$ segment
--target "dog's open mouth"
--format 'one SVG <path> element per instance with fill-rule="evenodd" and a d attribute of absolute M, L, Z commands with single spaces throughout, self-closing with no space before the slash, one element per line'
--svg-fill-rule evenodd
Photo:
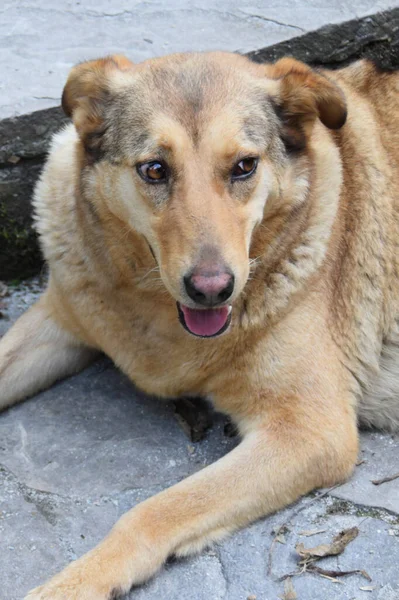
<path fill-rule="evenodd" d="M 232 308 L 231 306 L 224 306 L 219 308 L 207 309 L 192 309 L 177 302 L 179 318 L 180 322 L 187 331 L 193 335 L 200 337 L 214 337 L 219 335 L 226 331 L 230 324 Z"/>

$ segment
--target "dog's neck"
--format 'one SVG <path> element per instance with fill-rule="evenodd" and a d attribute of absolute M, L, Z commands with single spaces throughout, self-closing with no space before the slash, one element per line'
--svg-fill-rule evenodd
<path fill-rule="evenodd" d="M 264 220 L 255 233 L 251 251 L 260 256 L 255 262 L 255 266 L 244 292 L 241 310 L 241 322 L 243 327 L 250 328 L 268 326 L 282 318 L 290 309 L 294 301 L 297 303 L 301 295 L 306 295 L 312 288 L 312 280 L 326 262 L 326 258 L 331 249 L 331 235 L 339 204 L 342 181 L 341 160 L 338 148 L 330 139 L 326 139 L 327 134 L 317 130 L 312 143 L 313 149 L 307 175 L 312 184 L 307 186 L 306 197 L 303 202 L 285 214 L 278 213 L 271 217 L 266 214 Z M 267 234 L 267 230 L 274 230 L 270 245 Z M 332 173 L 336 173 L 336 181 L 331 185 Z"/>

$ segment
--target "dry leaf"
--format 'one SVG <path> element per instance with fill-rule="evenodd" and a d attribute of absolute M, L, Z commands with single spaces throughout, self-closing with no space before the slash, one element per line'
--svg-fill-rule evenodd
<path fill-rule="evenodd" d="M 319 559 L 329 556 L 335 556 L 342 553 L 348 544 L 358 536 L 359 532 L 358 527 L 353 527 L 342 531 L 334 537 L 331 543 L 327 544 L 322 544 L 312 548 L 305 548 L 303 543 L 297 544 L 295 548 L 300 557 L 298 564 L 299 569 L 295 572 L 283 576 L 280 580 L 286 580 L 294 576 L 301 575 L 307 572 L 315 573 L 335 583 L 344 583 L 337 578 L 349 575 L 360 574 L 369 581 L 373 581 L 365 570 L 359 569 L 349 571 L 333 570 L 324 569 L 315 564 Z M 360 589 L 368 591 L 371 586 L 366 586 Z M 306 531 L 301 534 L 313 534 L 315 533 Z M 321 533 L 320 529 L 317 533 Z M 284 595 L 283 600 L 286 600 Z"/>
<path fill-rule="evenodd" d="M 8 293 L 8 288 L 6 284 L 1 281 L 0 282 L 0 298 L 5 297 Z"/>
<path fill-rule="evenodd" d="M 375 590 L 376 588 L 376 586 L 360 586 L 359 589 L 363 591 L 367 591 L 371 592 Z"/>
<path fill-rule="evenodd" d="M 371 582 L 372 580 L 372 579 L 368 573 L 363 569 L 358 571 L 360 574 Z"/>
<path fill-rule="evenodd" d="M 372 580 L 368 573 L 364 570 L 359 569 L 347 571 L 337 570 L 330 570 L 324 569 L 314 564 L 308 565 L 306 570 L 337 581 L 336 578 L 354 574 L 359 574 L 371 582 Z"/>
<path fill-rule="evenodd" d="M 276 541 L 282 544 L 286 544 L 286 539 L 284 535 L 285 534 L 278 534 L 275 538 Z"/>
<path fill-rule="evenodd" d="M 336 583 L 344 585 L 344 582 L 330 576 L 319 573 L 320 576 L 334 583 Z"/>
<path fill-rule="evenodd" d="M 16 164 L 21 160 L 19 156 L 15 155 L 11 155 L 6 161 L 12 164 Z"/>
<path fill-rule="evenodd" d="M 399 478 L 399 473 L 397 473 L 391 476 L 388 476 L 378 480 L 371 480 L 372 483 L 377 486 L 382 484 L 385 483 L 390 482 L 398 478 Z"/>
<path fill-rule="evenodd" d="M 312 530 L 306 530 L 299 532 L 299 535 L 305 537 L 310 537 L 318 534 L 323 533 L 327 531 L 327 529 L 316 529 Z"/>
<path fill-rule="evenodd" d="M 286 525 L 282 525 L 277 527 L 272 530 L 272 534 L 275 536 L 273 542 L 278 542 L 282 544 L 286 544 L 286 541 L 285 534 L 289 532 L 290 531 L 288 527 Z"/>
<path fill-rule="evenodd" d="M 283 525 L 275 527 L 272 531 L 272 535 L 277 536 L 283 534 L 283 535 L 290 532 L 290 530 L 287 525 L 283 524 Z"/>
<path fill-rule="evenodd" d="M 320 545 L 314 548 L 306 549 L 303 543 L 298 543 L 295 547 L 296 552 L 299 554 L 302 559 L 307 560 L 311 558 L 315 558 L 315 557 L 319 558 L 330 555 L 329 551 L 331 545 L 327 544 Z"/>
<path fill-rule="evenodd" d="M 341 554 L 345 549 L 348 544 L 356 538 L 359 532 L 357 526 L 349 529 L 341 531 L 338 535 L 334 537 L 332 543 L 328 544 L 322 544 L 313 548 L 306 549 L 303 543 L 297 544 L 295 549 L 302 559 L 304 561 L 314 561 L 327 556 L 333 556 Z"/>
<path fill-rule="evenodd" d="M 212 425 L 211 417 L 208 409 L 203 400 L 196 398 L 183 397 L 174 401 L 175 413 L 175 417 L 181 427 L 191 442 L 197 442 L 201 440 L 205 437 L 207 429 Z"/>
<path fill-rule="evenodd" d="M 284 591 L 284 595 L 280 596 L 281 600 L 297 600 L 297 595 L 292 582 L 292 580 L 290 577 L 285 580 Z"/>

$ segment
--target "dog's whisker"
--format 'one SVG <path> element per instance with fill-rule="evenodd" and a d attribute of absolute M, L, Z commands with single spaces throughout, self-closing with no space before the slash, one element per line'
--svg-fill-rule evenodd
<path fill-rule="evenodd" d="M 151 269 L 147 272 L 146 273 L 137 283 L 138 283 L 138 285 L 142 283 L 150 274 L 155 272 L 158 271 L 159 273 L 159 266 L 157 265 Z M 152 281 L 154 281 L 153 277 L 151 280 Z"/>

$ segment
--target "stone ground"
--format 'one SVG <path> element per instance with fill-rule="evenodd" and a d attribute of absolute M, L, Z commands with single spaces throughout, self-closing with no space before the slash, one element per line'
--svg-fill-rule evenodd
<path fill-rule="evenodd" d="M 223 419 L 219 415 L 204 441 L 191 444 L 173 416 L 173 407 L 142 395 L 105 358 L 83 372 L 28 401 L 5 412 L 0 418 L 0 512 L 1 600 L 21 600 L 26 592 L 98 542 L 120 515 L 136 503 L 205 466 L 232 448 L 237 441 L 223 436 Z M 326 2 L 319 0 L 283 0 L 271 3 L 255 0 L 239 4 L 232 0 L 189 2 L 174 0 L 168 3 L 119 0 L 117 4 L 108 0 L 66 2 L 5 0 L 0 9 L 0 119 L 57 104 L 68 69 L 77 61 L 110 52 L 126 52 L 134 61 L 173 51 L 200 49 L 254 50 L 320 27 L 392 7 L 396 2 L 363 0 Z M 362 462 L 349 482 L 323 495 L 310 495 L 299 503 L 238 533 L 198 557 L 171 563 L 152 581 L 130 595 L 131 600 L 192 598 L 196 600 L 276 600 L 284 594 L 284 584 L 278 578 L 296 570 L 295 544 L 302 541 L 308 548 L 330 541 L 342 529 L 357 526 L 360 534 L 339 557 L 323 559 L 319 566 L 332 570 L 364 569 L 373 581 L 356 574 L 334 581 L 309 573 L 292 578 L 298 600 L 399 600 L 399 479 L 375 487 L 370 481 L 399 472 L 399 437 L 374 433 L 362 433 Z M 37 279 L 15 287 L 0 302 L 0 336 L 40 293 L 42 282 Z M 274 543 L 274 530 L 285 524 L 284 536 Z M 309 538 L 300 533 L 315 530 L 321 532 Z"/>

